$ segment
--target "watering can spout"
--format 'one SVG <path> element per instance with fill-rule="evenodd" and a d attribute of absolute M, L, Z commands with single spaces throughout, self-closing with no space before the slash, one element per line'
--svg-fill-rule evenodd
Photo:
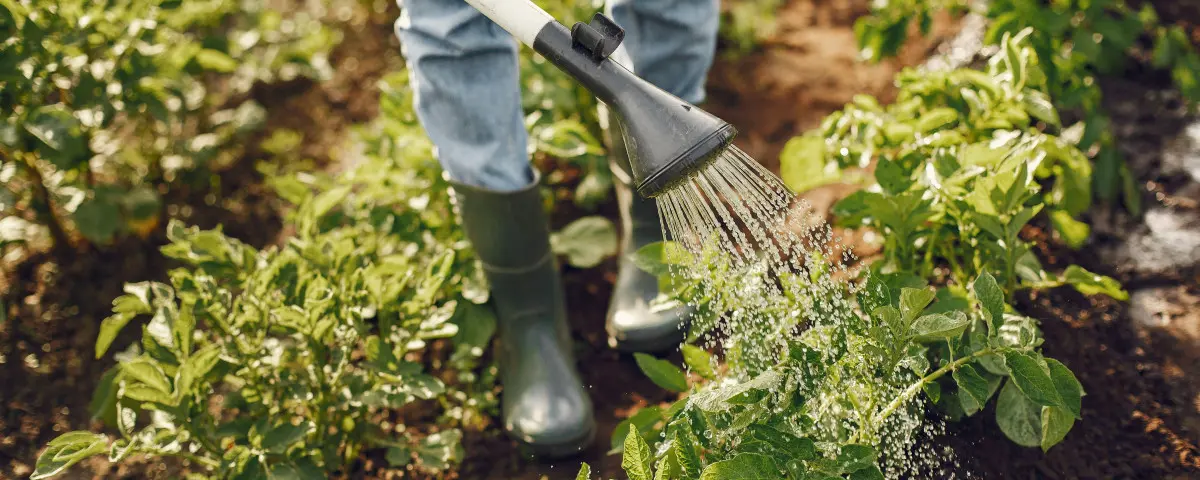
<path fill-rule="evenodd" d="M 570 31 L 528 0 L 468 0 L 468 2 L 579 82 L 616 114 L 618 127 L 628 149 L 636 191 L 644 197 L 656 197 L 706 165 L 728 147 L 737 132 L 732 125 L 644 80 L 610 57 L 619 48 L 625 32 L 607 16 L 597 13 L 589 24 L 577 23 Z"/>

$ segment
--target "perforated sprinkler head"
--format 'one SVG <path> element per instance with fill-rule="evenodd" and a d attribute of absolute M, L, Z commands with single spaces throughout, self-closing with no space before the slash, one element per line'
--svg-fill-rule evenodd
<path fill-rule="evenodd" d="M 623 41 L 624 31 L 605 15 L 597 13 L 589 24 L 578 23 L 569 31 L 557 22 L 549 22 L 536 35 L 533 48 L 584 85 L 616 114 L 621 134 L 628 149 L 636 191 L 644 197 L 656 197 L 694 172 L 706 166 L 730 145 L 737 132 L 732 125 L 642 79 L 609 57 Z"/>

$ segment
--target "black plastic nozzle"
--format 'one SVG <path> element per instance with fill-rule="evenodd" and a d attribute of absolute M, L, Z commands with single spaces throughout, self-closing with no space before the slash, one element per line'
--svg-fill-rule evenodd
<path fill-rule="evenodd" d="M 628 149 L 636 191 L 644 197 L 655 197 L 695 171 L 705 166 L 729 145 L 737 132 L 733 126 L 711 114 L 649 83 L 608 57 L 619 45 L 624 33 L 612 20 L 597 13 L 590 24 L 577 23 L 570 32 L 558 22 L 549 22 L 537 35 L 533 48 L 539 53 L 580 82 L 615 113 L 619 120 L 619 127 Z"/>

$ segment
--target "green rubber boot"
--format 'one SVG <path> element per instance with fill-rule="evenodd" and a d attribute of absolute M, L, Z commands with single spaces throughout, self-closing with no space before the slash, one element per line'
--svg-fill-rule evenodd
<path fill-rule="evenodd" d="M 621 215 L 622 233 L 618 271 L 606 322 L 610 345 L 620 350 L 635 352 L 658 352 L 677 348 L 684 338 L 685 323 L 692 313 L 689 307 L 678 307 L 663 311 L 652 311 L 649 303 L 659 295 L 657 278 L 637 267 L 631 259 L 631 254 L 647 244 L 663 240 L 663 230 L 655 200 L 642 197 L 633 191 L 630 159 L 616 117 L 602 108 L 601 115 L 607 117 L 606 135 L 609 148 L 609 163 L 614 176 L 614 186 Z"/>
<path fill-rule="evenodd" d="M 591 445 L 595 431 L 592 404 L 577 375 L 567 322 L 564 293 L 549 242 L 549 229 L 535 175 L 534 183 L 520 191 L 503 193 L 455 183 L 454 189 L 464 229 L 482 263 L 491 287 L 491 296 L 498 319 L 498 359 L 503 390 L 501 399 L 504 428 L 510 436 L 540 456 L 551 458 L 569 456 Z"/>

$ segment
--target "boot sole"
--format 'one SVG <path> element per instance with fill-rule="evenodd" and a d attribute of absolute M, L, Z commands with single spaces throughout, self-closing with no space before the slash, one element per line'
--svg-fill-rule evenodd
<path fill-rule="evenodd" d="M 596 433 L 596 428 L 594 422 L 585 434 L 574 440 L 552 445 L 539 445 L 526 443 L 518 439 L 518 443 L 532 452 L 534 456 L 544 459 L 551 460 L 569 458 L 583 453 L 593 444 Z"/>

